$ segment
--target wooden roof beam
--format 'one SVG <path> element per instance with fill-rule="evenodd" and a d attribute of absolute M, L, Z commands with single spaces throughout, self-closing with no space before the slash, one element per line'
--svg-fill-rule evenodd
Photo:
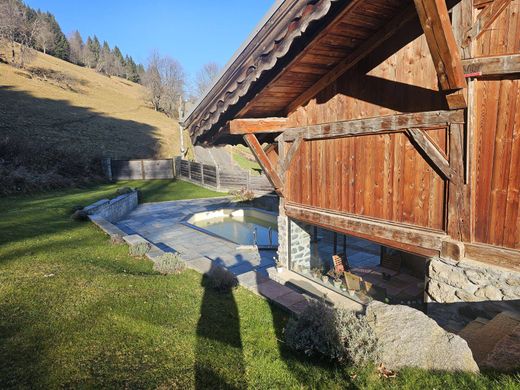
<path fill-rule="evenodd" d="M 269 118 L 252 118 L 236 119 L 229 121 L 227 126 L 230 134 L 237 135 L 261 133 L 274 133 L 281 132 L 288 127 L 287 122 L 287 118 L 281 117 L 273 117 Z"/>
<path fill-rule="evenodd" d="M 329 72 L 319 79 L 316 83 L 287 106 L 286 111 L 290 113 L 300 106 L 305 104 L 319 93 L 319 92 L 332 83 L 370 54 L 375 49 L 392 36 L 402 27 L 416 16 L 416 10 L 412 7 L 408 7 L 401 13 L 368 39 L 356 48 Z"/>
<path fill-rule="evenodd" d="M 440 85 L 443 90 L 458 90 L 466 87 L 466 83 L 463 70 L 460 53 L 453 32 L 445 0 L 414 0 L 415 5 L 430 51 L 437 72 Z"/>
<path fill-rule="evenodd" d="M 393 115 L 371 118 L 344 121 L 287 129 L 281 136 L 284 142 L 290 142 L 301 136 L 304 139 L 320 139 L 380 133 L 402 131 L 412 128 L 424 128 L 440 126 L 445 126 L 451 123 L 464 123 L 464 110 L 443 111 L 437 111 Z"/>
<path fill-rule="evenodd" d="M 494 75 L 503 75 L 520 73 L 520 54 L 515 54 L 511 55 L 503 55 L 499 56 L 475 58 L 463 60 L 464 71 L 467 77 L 476 77 Z"/>
<path fill-rule="evenodd" d="M 283 197 L 283 183 L 271 161 L 268 157 L 257 138 L 254 134 L 244 134 L 244 139 L 247 144 L 251 150 L 257 161 L 266 174 L 269 180 L 275 189 L 278 194 Z"/>

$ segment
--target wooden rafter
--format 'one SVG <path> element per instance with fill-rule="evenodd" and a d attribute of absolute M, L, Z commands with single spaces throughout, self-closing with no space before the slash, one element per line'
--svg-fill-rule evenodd
<path fill-rule="evenodd" d="M 435 143 L 427 134 L 424 130 L 413 128 L 407 130 L 407 134 L 413 143 L 422 153 L 426 158 L 429 164 L 436 170 L 441 172 L 445 179 L 451 180 L 454 177 L 448 160 Z"/>
<path fill-rule="evenodd" d="M 283 183 L 271 161 L 266 154 L 264 150 L 258 140 L 254 134 L 244 134 L 244 139 L 247 144 L 253 153 L 257 161 L 264 171 L 275 190 L 280 196 L 283 196 Z"/>
<path fill-rule="evenodd" d="M 291 112 L 300 106 L 305 104 L 322 90 L 336 80 L 347 71 L 356 65 L 374 50 L 398 31 L 403 26 L 416 16 L 415 10 L 412 6 L 408 8 L 388 23 L 374 35 L 359 46 L 332 69 L 307 90 L 287 106 L 286 111 Z"/>
<path fill-rule="evenodd" d="M 468 46 L 471 42 L 479 38 L 491 25 L 500 15 L 511 2 L 513 0 L 493 0 L 495 1 L 488 3 L 478 16 L 477 19 L 467 34 L 467 38 L 463 46 Z"/>
<path fill-rule="evenodd" d="M 344 121 L 287 129 L 282 135 L 283 140 L 287 142 L 293 141 L 300 136 L 306 139 L 311 139 L 330 138 L 366 134 L 372 134 L 399 131 L 403 131 L 410 128 L 432 127 L 446 125 L 450 123 L 464 123 L 464 110 L 454 110 L 452 111 L 438 111 L 393 115 L 364 119 Z"/>
<path fill-rule="evenodd" d="M 453 32 L 445 0 L 414 0 L 417 11 L 430 51 L 437 72 L 440 85 L 443 90 L 452 90 L 461 89 L 466 87 L 466 83 L 462 66 L 460 54 Z"/>
<path fill-rule="evenodd" d="M 297 137 L 292 144 L 289 149 L 282 162 L 281 162 L 279 170 L 280 176 L 284 181 L 285 183 L 285 174 L 289 167 L 295 155 L 299 149 L 302 143 L 303 139 L 302 137 Z"/>
<path fill-rule="evenodd" d="M 274 117 L 272 118 L 258 118 L 236 119 L 232 120 L 228 123 L 228 127 L 230 134 L 241 134 L 264 133 L 282 132 L 287 126 L 287 118 L 279 117 Z"/>

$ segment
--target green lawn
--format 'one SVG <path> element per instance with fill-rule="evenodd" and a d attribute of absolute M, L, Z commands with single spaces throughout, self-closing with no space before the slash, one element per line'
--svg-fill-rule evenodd
<path fill-rule="evenodd" d="M 158 181 L 154 182 L 130 182 L 28 196 L 0 198 L 0 388 L 55 388 L 59 387 L 152 388 L 325 388 L 463 389 L 511 389 L 520 387 L 519 377 L 503 376 L 432 373 L 415 370 L 402 371 L 395 379 L 381 380 L 370 367 L 362 369 L 341 368 L 327 362 L 307 359 L 286 349 L 282 341 L 286 315 L 246 290 L 239 287 L 232 295 L 220 295 L 204 288 L 202 276 L 192 271 L 176 276 L 162 276 L 154 273 L 150 261 L 128 257 L 126 246 L 111 246 L 106 236 L 90 223 L 73 222 L 69 218 L 71 207 L 85 205 L 112 194 L 118 186 L 136 186 L 142 189 L 145 201 L 159 201 L 195 197 L 220 195 L 183 182 Z"/>

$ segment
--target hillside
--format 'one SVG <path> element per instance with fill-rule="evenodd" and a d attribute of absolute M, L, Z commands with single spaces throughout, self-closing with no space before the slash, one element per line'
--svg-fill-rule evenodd
<path fill-rule="evenodd" d="M 179 144 L 178 123 L 146 106 L 143 102 L 144 90 L 142 86 L 120 78 L 101 75 L 90 69 L 84 68 L 38 52 L 32 62 L 23 70 L 0 62 L 0 136 L 18 140 L 24 143 L 62 149 L 94 158 L 105 156 L 116 158 L 163 157 L 179 154 Z"/>

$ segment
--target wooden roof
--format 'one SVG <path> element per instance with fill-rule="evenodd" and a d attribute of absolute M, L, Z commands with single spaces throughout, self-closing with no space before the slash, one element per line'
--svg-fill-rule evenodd
<path fill-rule="evenodd" d="M 357 52 L 362 47 L 370 44 L 376 34 L 380 33 L 389 22 L 399 22 L 416 15 L 411 0 L 353 0 L 349 1 L 331 0 L 284 0 L 230 64 L 207 94 L 186 118 L 184 127 L 189 128 L 193 143 L 230 143 L 241 142 L 241 137 L 235 138 L 228 133 L 225 125 L 229 120 L 237 118 L 259 118 L 285 115 L 314 96 L 319 90 L 319 82 L 358 57 Z"/>

